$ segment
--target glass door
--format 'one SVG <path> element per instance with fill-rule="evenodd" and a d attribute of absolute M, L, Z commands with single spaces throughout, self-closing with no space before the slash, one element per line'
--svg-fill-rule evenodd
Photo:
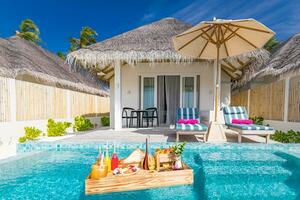
<path fill-rule="evenodd" d="M 193 76 L 184 76 L 186 77 L 181 77 L 181 107 L 189 107 L 191 108 L 196 107 L 196 78 Z"/>

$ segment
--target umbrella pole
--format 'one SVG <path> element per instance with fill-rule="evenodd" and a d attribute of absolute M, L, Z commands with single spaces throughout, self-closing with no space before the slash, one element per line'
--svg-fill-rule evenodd
<path fill-rule="evenodd" d="M 219 101 L 218 101 L 220 94 L 219 96 L 220 86 L 220 77 L 221 73 L 219 55 L 219 51 L 220 45 L 217 45 L 217 71 L 215 78 L 216 78 L 215 93 L 216 91 L 215 98 L 215 114 L 214 119 L 210 124 L 206 138 L 207 140 L 207 142 L 225 142 L 227 141 L 225 133 L 221 124 L 217 122 L 217 116 L 219 108 L 218 107 Z"/>
<path fill-rule="evenodd" d="M 217 66 L 216 75 L 215 79 L 216 78 L 215 95 L 215 114 L 214 119 L 215 123 L 217 120 L 218 108 L 219 100 L 218 102 L 219 97 L 219 93 L 220 87 L 219 89 L 220 83 L 219 84 L 220 76 L 219 78 L 220 74 L 220 73 L 219 69 L 220 71 L 219 54 L 219 50 L 220 46 L 218 44 L 217 47 Z"/>

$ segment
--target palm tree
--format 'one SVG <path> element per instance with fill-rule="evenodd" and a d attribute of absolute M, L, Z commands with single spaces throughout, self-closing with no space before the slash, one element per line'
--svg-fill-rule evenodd
<path fill-rule="evenodd" d="M 269 51 L 270 51 L 276 46 L 280 43 L 275 37 L 273 37 L 265 44 L 264 48 Z"/>
<path fill-rule="evenodd" d="M 69 51 L 71 52 L 90 45 L 96 43 L 96 38 L 98 35 L 96 31 L 91 28 L 87 26 L 85 27 L 83 27 L 80 32 L 80 38 L 78 39 L 73 37 L 69 39 L 70 45 Z"/>
<path fill-rule="evenodd" d="M 58 55 L 61 59 L 65 60 L 66 58 L 66 54 L 60 51 L 58 52 L 57 53 L 57 57 Z"/>
<path fill-rule="evenodd" d="M 24 19 L 19 26 L 19 31 L 16 31 L 16 35 L 26 40 L 34 43 L 37 44 L 41 42 L 41 40 L 39 36 L 40 34 L 39 28 L 37 26 L 33 21 L 29 19 Z"/>

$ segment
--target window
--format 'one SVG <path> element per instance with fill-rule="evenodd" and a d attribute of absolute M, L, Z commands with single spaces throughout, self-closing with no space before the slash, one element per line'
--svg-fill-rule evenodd
<path fill-rule="evenodd" d="M 144 77 L 143 80 L 143 108 L 145 108 L 145 109 L 150 107 L 154 107 L 154 89 L 155 91 L 154 85 L 155 81 L 154 77 Z"/>
<path fill-rule="evenodd" d="M 194 77 L 182 77 L 182 107 L 194 107 L 195 88 L 195 84 Z"/>

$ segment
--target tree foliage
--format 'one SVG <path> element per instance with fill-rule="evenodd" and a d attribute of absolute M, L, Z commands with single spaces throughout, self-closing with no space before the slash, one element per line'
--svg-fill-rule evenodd
<path fill-rule="evenodd" d="M 270 51 L 276 46 L 280 43 L 275 37 L 272 37 L 264 46 L 265 49 L 269 51 Z"/>
<path fill-rule="evenodd" d="M 40 36 L 40 32 L 38 27 L 33 21 L 29 19 L 24 19 L 19 26 L 19 30 L 17 32 L 16 30 L 16 35 L 26 40 L 34 43 L 37 44 L 41 42 Z"/>
<path fill-rule="evenodd" d="M 64 53 L 60 51 L 58 52 L 57 53 L 57 57 L 58 55 L 61 59 L 65 60 L 66 58 L 66 57 L 65 53 Z"/>
<path fill-rule="evenodd" d="M 96 38 L 98 35 L 96 31 L 91 28 L 87 26 L 85 27 L 83 27 L 80 32 L 80 36 L 79 39 L 72 37 L 69 39 L 70 45 L 69 51 L 71 52 L 90 45 L 96 43 Z"/>

